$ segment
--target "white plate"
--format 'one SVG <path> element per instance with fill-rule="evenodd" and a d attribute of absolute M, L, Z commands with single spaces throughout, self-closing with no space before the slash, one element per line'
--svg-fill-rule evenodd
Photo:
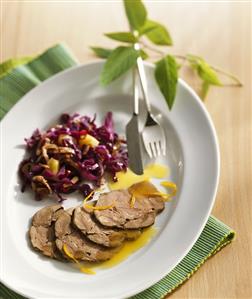
<path fill-rule="evenodd" d="M 65 264 L 42 257 L 30 249 L 27 234 L 30 218 L 37 210 L 51 202 L 47 200 L 39 202 L 34 201 L 30 193 L 21 194 L 17 173 L 18 166 L 24 155 L 24 137 L 29 137 L 35 128 L 44 129 L 55 122 L 60 114 L 65 112 L 91 115 L 96 112 L 100 121 L 107 111 L 113 111 L 117 131 L 123 133 L 131 114 L 130 101 L 131 82 L 129 74 L 104 89 L 99 83 L 99 76 L 103 62 L 96 62 L 67 70 L 50 78 L 23 97 L 1 122 L 2 138 L 3 142 L 2 146 L 1 165 L 2 172 L 1 181 L 1 281 L 17 292 L 29 298 L 125 298 L 137 293 L 154 284 L 167 274 L 185 256 L 199 236 L 207 220 L 214 202 L 219 175 L 219 153 L 216 135 L 211 119 L 196 94 L 181 79 L 178 84 L 176 103 L 172 111 L 169 111 L 154 81 L 152 65 L 146 64 L 149 94 L 155 114 L 162 114 L 162 123 L 165 128 L 168 146 L 166 159 L 160 161 L 171 168 L 171 179 L 178 184 L 179 194 L 172 203 L 168 203 L 165 210 L 158 218 L 156 222 L 159 231 L 149 245 L 145 247 L 117 266 L 106 270 L 101 270 L 95 275 L 85 275 L 76 271 Z M 68 206 L 73 205 L 74 199 L 64 202 Z"/>

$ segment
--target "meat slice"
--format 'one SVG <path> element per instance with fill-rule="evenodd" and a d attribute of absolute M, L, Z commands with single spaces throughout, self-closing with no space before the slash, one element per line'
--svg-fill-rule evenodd
<path fill-rule="evenodd" d="M 37 226 L 43 226 L 47 227 L 51 226 L 52 222 L 57 218 L 57 215 L 63 211 L 63 207 L 61 205 L 57 204 L 58 205 L 51 205 L 43 208 L 37 212 L 36 212 L 34 216 L 33 215 L 32 225 Z"/>
<path fill-rule="evenodd" d="M 105 226 L 110 227 L 115 227 L 127 229 L 132 229 L 141 228 L 149 226 L 153 224 L 155 220 L 156 214 L 162 211 L 165 207 L 163 199 L 159 194 L 159 192 L 154 185 L 147 181 L 144 181 L 133 185 L 127 190 L 117 190 L 102 194 L 98 200 L 96 206 L 106 206 L 113 205 L 113 207 L 109 209 L 103 210 L 97 210 L 94 212 L 95 216 L 100 223 Z M 134 197 L 136 201 L 132 202 L 132 197 Z"/>
<path fill-rule="evenodd" d="M 127 230 L 123 230 L 115 228 L 111 228 L 105 227 L 98 222 L 95 218 L 93 214 L 89 209 L 87 211 L 83 206 L 79 206 L 74 210 L 73 219 L 74 224 L 87 238 L 96 243 L 108 247 L 116 247 L 122 245 L 123 241 L 127 239 L 133 240 L 139 237 L 141 233 L 141 230 L 133 230 L 129 233 Z"/>
<path fill-rule="evenodd" d="M 148 181 L 143 181 L 132 185 L 128 190 L 132 197 L 133 196 L 134 196 L 136 200 L 135 199 L 134 207 L 137 208 L 142 208 L 146 210 L 152 210 L 156 212 L 156 213 L 160 213 L 165 207 L 164 201 L 162 197 L 158 195 L 159 191 L 158 190 L 153 184 Z"/>
<path fill-rule="evenodd" d="M 55 224 L 56 245 L 62 254 L 67 258 L 69 258 L 68 253 L 73 257 L 78 260 L 90 261 L 93 262 L 104 261 L 111 258 L 116 251 L 115 249 L 110 249 L 92 242 L 86 238 L 83 234 L 72 226 L 71 221 L 71 216 L 68 212 L 63 212 L 58 218 Z M 66 254 L 65 248 L 67 252 Z"/>
<path fill-rule="evenodd" d="M 97 220 L 103 225 L 109 227 L 116 227 L 126 229 L 134 229 L 147 227 L 153 224 L 155 220 L 156 212 L 152 205 L 150 205 L 148 199 L 141 202 L 137 200 L 136 201 L 133 207 L 131 207 L 131 195 L 128 190 L 115 190 L 110 192 L 102 194 L 99 198 L 97 202 L 96 206 L 103 206 L 114 205 L 110 208 L 105 210 L 95 210 L 94 213 Z"/>
<path fill-rule="evenodd" d="M 107 228 L 96 222 L 92 216 L 93 216 L 91 212 L 86 211 L 82 206 L 78 207 L 74 210 L 73 218 L 73 222 L 76 227 L 89 239 L 95 243 L 103 245 L 107 247 L 116 247 L 121 245 L 125 238 L 125 233 L 121 230 L 119 230 Z"/>
<path fill-rule="evenodd" d="M 62 213 L 55 223 L 54 227 L 55 231 L 55 236 L 60 239 L 64 237 L 64 236 L 72 233 L 73 229 L 71 224 L 71 220 L 72 214 L 74 209 L 68 209 Z"/>
<path fill-rule="evenodd" d="M 47 207 L 43 208 L 36 213 L 33 217 L 32 224 L 29 233 L 32 246 L 37 250 L 38 250 L 44 255 L 53 258 L 60 259 L 62 258 L 57 249 L 55 243 L 54 227 L 54 223 L 63 211 L 62 205 L 52 205 Z"/>

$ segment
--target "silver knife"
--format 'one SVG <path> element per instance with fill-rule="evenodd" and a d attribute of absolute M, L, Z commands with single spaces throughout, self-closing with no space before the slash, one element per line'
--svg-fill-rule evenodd
<path fill-rule="evenodd" d="M 139 111 L 139 93 L 137 81 L 137 72 L 136 68 L 134 68 L 133 73 L 133 87 L 134 85 L 133 92 L 134 103 L 133 106 L 133 115 L 126 127 L 126 135 L 128 151 L 129 161 L 129 166 L 131 170 L 135 173 L 139 175 L 143 174 L 143 162 L 142 158 L 141 141 L 141 136 L 139 132 L 139 117 L 138 119 Z"/>

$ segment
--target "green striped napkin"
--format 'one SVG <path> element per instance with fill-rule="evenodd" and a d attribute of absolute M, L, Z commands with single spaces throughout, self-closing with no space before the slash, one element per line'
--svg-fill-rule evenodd
<path fill-rule="evenodd" d="M 19 99 L 31 89 L 42 81 L 63 70 L 79 63 L 64 45 L 60 44 L 49 49 L 41 55 L 34 59 L 29 58 L 10 60 L 0 65 L 0 118 L 1 120 L 4 116 Z M 146 290 L 132 297 L 131 299 L 157 299 L 162 298 L 173 291 L 184 282 L 191 277 L 194 273 L 208 258 L 212 256 L 234 239 L 235 232 L 223 223 L 214 217 L 210 216 L 204 229 L 199 238 L 184 259 L 167 275 L 157 283 Z M 7 299 L 22 299 L 23 297 L 15 293 L 0 283 L 0 298 Z"/>

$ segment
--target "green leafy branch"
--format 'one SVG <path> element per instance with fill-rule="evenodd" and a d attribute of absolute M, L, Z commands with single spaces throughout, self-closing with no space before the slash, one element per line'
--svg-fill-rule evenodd
<path fill-rule="evenodd" d="M 104 34 L 110 39 L 124 43 L 114 49 L 110 49 L 99 47 L 90 47 L 98 57 L 106 59 L 106 62 L 101 73 L 101 84 L 107 85 L 135 66 L 137 58 L 140 56 L 144 59 L 151 58 L 149 52 L 155 53 L 158 57 L 158 61 L 155 62 L 155 79 L 159 88 L 167 102 L 169 109 L 172 109 L 175 100 L 178 77 L 178 71 L 186 65 L 193 69 L 195 73 L 201 80 L 201 98 L 204 100 L 211 86 L 242 86 L 242 83 L 233 75 L 217 67 L 210 65 L 201 57 L 192 54 L 182 55 L 173 55 L 166 52 L 158 46 L 172 46 L 173 42 L 170 34 L 165 26 L 148 18 L 146 9 L 141 0 L 124 0 L 124 6 L 125 10 L 131 30 L 128 32 L 116 32 Z M 233 83 L 227 84 L 222 83 L 219 77 L 219 74 L 226 76 Z M 142 49 L 138 51 L 134 49 L 134 43 L 139 43 Z M 155 47 L 146 42 L 147 40 L 155 45 Z"/>

